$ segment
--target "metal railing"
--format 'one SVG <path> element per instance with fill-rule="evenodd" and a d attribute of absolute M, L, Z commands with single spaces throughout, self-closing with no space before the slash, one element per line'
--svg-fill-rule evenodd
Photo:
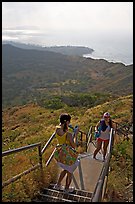
<path fill-rule="evenodd" d="M 86 152 L 87 152 L 89 144 L 90 144 L 91 141 L 92 143 L 92 126 L 90 126 L 89 130 L 86 136 Z"/>
<path fill-rule="evenodd" d="M 33 144 L 26 146 L 10 150 L 9 150 L 2 152 L 2 157 L 6 156 L 19 152 L 33 148 L 38 147 L 39 163 L 28 169 L 21 173 L 2 183 L 2 188 L 17 180 L 22 177 L 22 176 L 27 174 L 36 169 L 40 167 L 41 169 L 42 167 L 42 160 L 41 147 L 41 143 L 36 143 L 34 144 Z"/>
<path fill-rule="evenodd" d="M 2 183 L 2 188 L 10 184 L 10 183 L 15 181 L 23 176 L 40 167 L 41 169 L 43 168 L 42 161 L 42 156 L 45 151 L 54 138 L 56 134 L 55 132 L 54 132 L 49 139 L 42 149 L 41 148 L 41 143 L 37 143 L 19 148 L 2 152 L 2 157 L 7 156 L 11 154 L 26 150 L 31 148 L 38 147 L 39 163 L 32 167 L 19 174 L 8 180 Z M 106 160 L 104 163 L 104 165 L 99 178 L 94 192 L 92 198 L 92 202 L 100 202 L 102 199 L 103 198 L 106 186 L 107 179 L 108 173 L 109 165 L 113 143 L 113 130 L 111 127 L 110 138 L 110 139 L 107 152 Z M 88 132 L 86 135 L 86 153 L 90 142 L 92 142 L 92 127 L 91 125 Z M 48 166 L 52 159 L 55 151 L 56 149 L 56 147 L 55 147 L 46 163 L 46 166 Z M 75 178 L 72 179 L 75 180 Z M 82 136 L 81 139 L 82 141 Z"/>
<path fill-rule="evenodd" d="M 41 148 L 41 143 L 37 143 L 22 147 L 10 150 L 9 150 L 2 152 L 2 157 L 22 151 L 36 147 L 38 147 L 39 163 L 32 167 L 17 175 L 6 181 L 2 183 L 2 187 L 4 187 L 17 180 L 21 178 L 22 176 L 27 174 L 36 169 L 40 167 L 42 169 L 43 165 L 42 167 L 42 156 L 45 151 L 54 138 L 56 134 L 56 132 L 54 132 L 46 143 L 42 149 Z M 48 166 L 52 159 L 54 155 L 54 153 L 56 149 L 56 147 L 55 147 L 52 153 L 46 163 L 46 166 Z M 82 139 L 82 132 L 81 134 L 81 141 Z"/>
<path fill-rule="evenodd" d="M 108 175 L 109 169 L 109 165 L 111 157 L 112 150 L 113 146 L 114 138 L 114 130 L 111 128 L 109 143 L 107 151 L 106 159 L 104 163 L 103 168 L 99 177 L 95 190 L 93 193 L 92 200 L 92 202 L 101 202 L 103 199 L 106 187 Z"/>
<path fill-rule="evenodd" d="M 56 133 L 54 132 L 49 139 L 41 151 L 41 154 L 43 154 L 53 139 L 55 137 Z"/>

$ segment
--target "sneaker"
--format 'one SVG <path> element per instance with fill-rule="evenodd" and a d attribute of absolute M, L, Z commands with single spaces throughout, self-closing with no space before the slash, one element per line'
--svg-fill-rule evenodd
<path fill-rule="evenodd" d="M 70 188 L 64 190 L 65 193 L 71 193 L 76 190 L 75 189 L 74 187 L 70 187 Z"/>
<path fill-rule="evenodd" d="M 58 190 L 64 190 L 64 186 L 63 186 L 56 184 L 55 184 L 53 188 L 53 189 Z"/>

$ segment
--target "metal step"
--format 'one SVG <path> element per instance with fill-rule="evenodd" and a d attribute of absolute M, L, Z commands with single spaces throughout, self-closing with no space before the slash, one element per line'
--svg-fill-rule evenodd
<path fill-rule="evenodd" d="M 91 202 L 91 199 L 92 193 L 84 190 L 75 189 L 75 191 L 71 193 L 65 193 L 64 191 L 60 190 L 53 189 L 54 184 L 52 184 L 47 188 L 45 188 L 41 190 L 38 194 L 38 195 L 34 200 L 33 198 L 33 202 L 46 202 L 44 201 L 51 202 Z"/>
<path fill-rule="evenodd" d="M 88 191 L 79 189 L 75 189 L 75 191 L 71 194 L 78 195 L 86 197 L 91 198 L 93 193 Z M 50 184 L 48 188 L 48 189 L 52 189 L 55 190 L 53 188 L 54 184 Z M 45 188 L 44 187 L 44 189 L 45 189 Z M 60 191 L 59 190 L 59 192 L 60 192 Z"/>
<path fill-rule="evenodd" d="M 39 196 L 38 200 L 42 201 L 53 202 L 76 202 L 76 201 L 64 198 L 51 195 L 39 193 L 39 194 L 38 198 Z"/>
<path fill-rule="evenodd" d="M 60 198 L 62 198 L 74 201 L 81 202 L 87 201 L 91 201 L 91 198 L 92 194 L 86 191 L 77 190 L 73 191 L 75 192 L 69 193 L 68 194 L 63 191 L 60 191 L 52 189 L 44 188 L 42 191 L 43 194 L 53 196 Z"/>

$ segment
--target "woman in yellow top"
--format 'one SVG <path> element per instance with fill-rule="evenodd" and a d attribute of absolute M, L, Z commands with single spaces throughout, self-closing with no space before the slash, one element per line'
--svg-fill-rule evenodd
<path fill-rule="evenodd" d="M 71 118 L 71 116 L 69 114 L 65 113 L 60 115 L 60 125 L 58 126 L 56 126 L 56 137 L 58 141 L 59 145 L 61 145 L 66 148 L 67 144 L 72 150 L 72 148 L 75 149 L 76 145 L 72 138 L 72 135 L 69 131 L 68 133 L 68 128 Z M 60 175 L 58 181 L 56 185 L 55 183 L 54 189 L 61 190 L 62 190 L 62 188 L 61 183 L 66 174 L 67 174 L 65 187 L 64 191 L 68 193 L 74 191 L 74 189 L 73 187 L 69 188 L 70 184 L 71 184 L 73 171 L 75 170 L 79 163 L 79 159 L 75 159 L 74 163 L 72 165 L 68 165 L 60 162 L 57 162 L 58 164 L 63 170 Z M 74 138 L 75 140 L 79 131 L 79 129 L 77 129 L 76 133 L 75 131 L 75 136 Z M 68 154 L 68 152 L 64 149 L 67 155 Z M 68 156 L 72 156 L 70 155 L 68 155 Z"/>

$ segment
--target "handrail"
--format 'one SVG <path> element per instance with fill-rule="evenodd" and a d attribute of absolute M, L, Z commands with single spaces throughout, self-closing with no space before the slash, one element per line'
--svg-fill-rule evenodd
<path fill-rule="evenodd" d="M 19 152 L 25 150 L 32 148 L 34 148 L 36 146 L 40 146 L 41 145 L 41 141 L 40 143 L 36 143 L 29 145 L 18 148 L 13 149 L 2 152 L 2 157 L 7 156 L 7 155 Z"/>
<path fill-rule="evenodd" d="M 14 149 L 5 151 L 6 152 L 2 152 L 2 157 L 25 150 L 38 146 L 39 154 L 39 163 L 34 166 L 33 167 L 28 169 L 21 173 L 6 181 L 2 184 L 2 188 L 3 187 L 13 182 L 22 177 L 22 176 L 27 174 L 39 167 L 42 169 L 42 156 L 45 151 L 55 136 L 56 134 L 56 132 L 54 132 L 49 139 L 42 149 L 41 148 L 41 143 L 37 143 L 26 146 L 19 148 Z M 109 164 L 111 156 L 111 154 L 113 143 L 113 129 L 111 128 L 109 145 L 108 146 L 106 160 L 104 163 L 103 168 L 99 177 L 99 179 L 96 185 L 96 187 L 92 197 L 92 202 L 97 202 L 101 201 L 104 193 L 103 189 L 104 181 L 108 172 Z M 86 153 L 89 144 L 92 140 L 92 127 L 91 125 L 88 132 L 86 135 Z M 56 149 L 56 147 L 55 147 L 49 158 L 46 163 L 46 166 L 48 166 L 53 157 L 54 153 Z"/>
<path fill-rule="evenodd" d="M 26 150 L 38 146 L 39 159 L 39 163 L 31 168 L 30 168 L 19 174 L 4 182 L 3 181 L 2 187 L 3 187 L 11 183 L 12 182 L 13 182 L 20 178 L 24 175 L 28 174 L 30 171 L 34 170 L 39 167 L 43 168 L 42 167 L 42 155 L 45 151 L 55 136 L 56 134 L 56 132 L 54 132 L 49 139 L 43 148 L 41 150 L 41 143 L 42 142 L 33 144 L 26 146 L 22 147 L 9 150 L 2 152 L 2 157 L 7 156 L 11 154 Z M 55 148 L 52 153 L 48 160 L 47 159 L 46 166 L 48 166 L 53 157 L 54 153 L 56 149 L 57 148 Z"/>
<path fill-rule="evenodd" d="M 111 154 L 110 152 L 107 156 L 106 161 L 104 163 L 103 168 L 99 177 L 98 181 L 96 185 L 95 191 L 93 193 L 92 202 L 101 202 L 102 199 L 104 195 L 103 194 L 103 187 L 106 175 L 108 174 L 109 164 L 111 156 Z"/>
<path fill-rule="evenodd" d="M 46 149 L 51 142 L 54 137 L 55 137 L 56 133 L 57 132 L 54 132 L 49 139 L 41 151 L 41 154 L 43 154 Z"/>
<path fill-rule="evenodd" d="M 112 148 L 113 144 L 113 128 L 111 128 L 109 143 L 108 149 L 107 152 L 106 161 L 104 163 L 103 168 L 99 177 L 95 190 L 93 193 L 92 200 L 92 202 L 100 202 L 102 199 L 104 195 L 103 194 L 103 187 L 105 178 L 108 173 L 110 159 L 111 157 Z"/>
<path fill-rule="evenodd" d="M 46 163 L 46 166 L 48 166 L 52 159 L 56 150 L 56 147 L 55 147 L 52 153 Z"/>
<path fill-rule="evenodd" d="M 21 173 L 15 176 L 10 179 L 9 179 L 6 181 L 2 183 L 2 188 L 17 180 L 22 177 L 22 176 L 27 174 L 36 169 L 41 166 L 40 165 L 39 162 L 37 165 L 33 166 L 33 167 L 28 169 Z"/>
<path fill-rule="evenodd" d="M 86 137 L 86 153 L 87 151 L 89 143 L 92 141 L 92 126 L 90 126 L 88 133 Z"/>
<path fill-rule="evenodd" d="M 41 149 L 41 143 L 36 143 L 31 145 L 30 145 L 14 149 L 10 150 L 9 150 L 2 152 L 2 157 L 7 156 L 11 154 L 15 153 L 29 149 L 36 147 L 38 147 L 39 159 L 39 163 L 30 168 L 19 174 L 18 174 L 10 179 L 9 179 L 6 181 L 2 183 L 2 188 L 17 180 L 22 177 L 22 176 L 27 174 L 36 169 L 39 167 L 42 168 L 42 164 Z"/>

